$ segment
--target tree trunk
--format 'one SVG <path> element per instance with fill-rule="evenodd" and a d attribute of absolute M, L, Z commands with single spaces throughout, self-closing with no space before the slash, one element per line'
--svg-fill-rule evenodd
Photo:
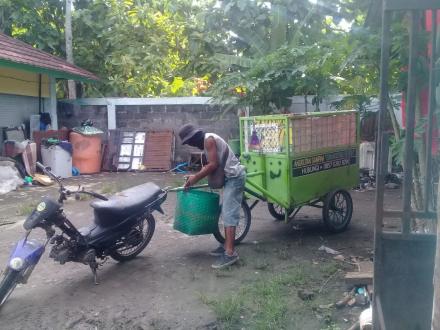
<path fill-rule="evenodd" d="M 437 224 L 437 243 L 435 261 L 435 266 L 433 280 L 434 288 L 433 303 L 432 326 L 432 330 L 440 329 L 440 238 L 440 226 Z M 437 222 L 440 221 L 440 184 L 438 185 L 437 204 Z"/>
<path fill-rule="evenodd" d="M 72 22 L 71 18 L 72 0 L 66 0 L 65 19 L 65 29 L 66 51 L 66 58 L 68 63 L 74 63 L 73 57 L 72 36 Z M 74 80 L 68 80 L 68 99 L 76 99 L 76 86 Z"/>

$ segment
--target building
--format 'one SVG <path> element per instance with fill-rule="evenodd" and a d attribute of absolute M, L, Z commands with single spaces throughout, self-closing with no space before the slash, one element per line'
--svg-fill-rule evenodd
<path fill-rule="evenodd" d="M 52 128 L 57 130 L 58 126 L 56 104 L 56 79 L 69 79 L 84 82 L 99 80 L 95 75 L 70 63 L 65 60 L 37 49 L 23 42 L 0 33 L 0 127 L 15 127 L 29 120 L 31 115 L 45 112 L 50 113 L 52 120 Z"/>

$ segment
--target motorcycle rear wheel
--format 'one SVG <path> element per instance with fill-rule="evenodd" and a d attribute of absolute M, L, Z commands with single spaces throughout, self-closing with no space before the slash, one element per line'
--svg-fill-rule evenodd
<path fill-rule="evenodd" d="M 5 273 L 1 282 L 0 283 L 0 308 L 2 307 L 13 291 L 18 283 L 20 273 L 21 272 L 10 269 L 8 269 Z"/>
<path fill-rule="evenodd" d="M 142 252 L 149 243 L 154 233 L 155 229 L 155 221 L 154 217 L 150 214 L 149 214 L 143 218 L 135 228 L 142 231 L 142 241 L 138 244 L 134 246 L 129 246 L 125 245 L 115 249 L 110 253 L 110 257 L 117 261 L 122 262 L 131 260 L 135 258 L 138 254 Z M 121 242 L 124 243 L 124 241 Z"/>

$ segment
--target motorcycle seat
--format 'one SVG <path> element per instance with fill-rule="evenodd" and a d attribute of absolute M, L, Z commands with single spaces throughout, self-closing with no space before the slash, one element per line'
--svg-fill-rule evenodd
<path fill-rule="evenodd" d="M 94 201 L 90 204 L 94 211 L 94 216 L 95 224 L 104 227 L 110 227 L 127 218 L 139 212 L 146 206 L 156 200 L 159 195 L 163 190 L 155 184 L 150 182 L 133 187 L 122 191 L 110 197 L 107 201 L 99 200 Z"/>

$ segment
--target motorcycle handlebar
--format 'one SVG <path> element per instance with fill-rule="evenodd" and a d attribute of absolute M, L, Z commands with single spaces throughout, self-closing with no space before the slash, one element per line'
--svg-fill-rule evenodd
<path fill-rule="evenodd" d="M 64 190 L 64 188 L 62 184 L 60 179 L 50 171 L 48 167 L 46 167 L 42 164 L 40 162 L 36 162 L 37 167 L 41 170 L 47 175 L 56 181 L 64 192 L 68 196 L 72 194 L 72 192 L 68 190 Z M 106 201 L 108 201 L 108 198 L 100 194 L 83 190 L 77 192 L 87 194 L 93 197 Z"/>
<path fill-rule="evenodd" d="M 106 201 L 108 201 L 108 198 L 100 194 L 93 192 L 86 192 L 86 191 L 84 192 L 96 198 Z"/>
<path fill-rule="evenodd" d="M 75 193 L 77 194 L 81 193 L 89 195 L 95 198 L 102 199 L 100 200 L 108 201 L 108 198 L 100 194 L 93 192 L 91 192 L 83 190 L 80 190 Z"/>
<path fill-rule="evenodd" d="M 51 172 L 49 167 L 45 167 L 44 165 L 37 161 L 36 164 L 37 167 L 45 174 L 57 182 L 60 186 L 61 187 L 63 187 L 59 177 L 58 177 L 54 174 Z"/>
<path fill-rule="evenodd" d="M 37 167 L 43 171 L 45 171 L 46 170 L 44 166 L 44 165 L 37 161 L 36 164 Z"/>

